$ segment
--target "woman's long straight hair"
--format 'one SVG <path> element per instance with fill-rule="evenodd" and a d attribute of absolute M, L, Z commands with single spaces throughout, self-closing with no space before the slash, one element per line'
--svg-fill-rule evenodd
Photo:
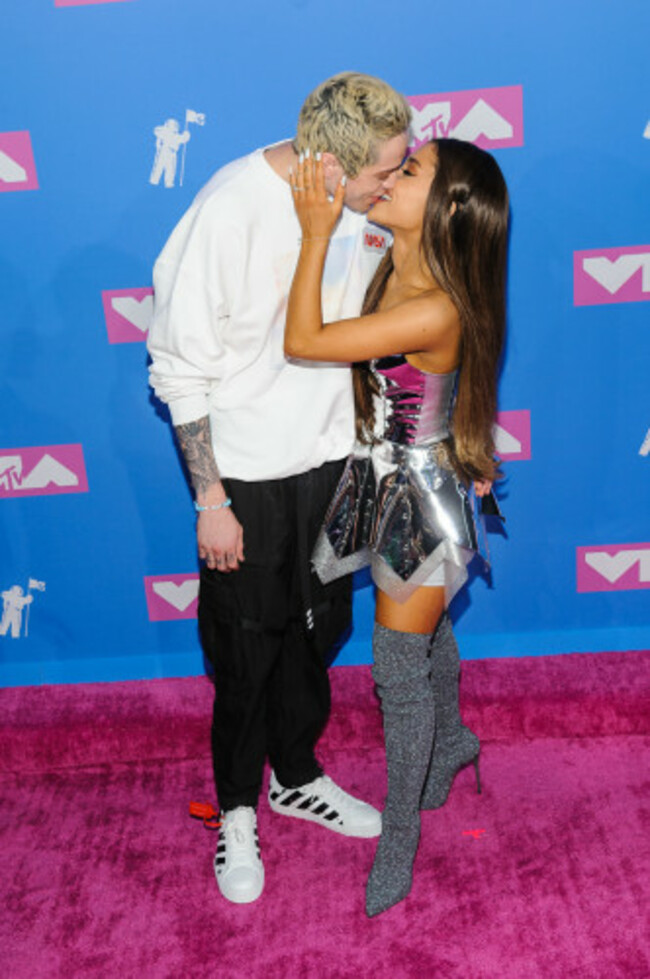
<path fill-rule="evenodd" d="M 454 139 L 432 140 L 437 155 L 436 170 L 426 203 L 420 247 L 426 264 L 440 288 L 450 297 L 458 312 L 461 325 L 460 366 L 458 386 L 452 420 L 454 451 L 460 471 L 468 479 L 494 478 L 498 475 L 493 434 L 497 403 L 498 368 L 505 334 L 508 219 L 508 193 L 502 173 L 493 157 L 473 144 Z M 355 395 L 357 403 L 358 435 L 363 441 L 370 441 L 373 428 L 372 394 L 377 391 L 367 365 L 356 365 L 355 370 Z M 363 314 L 376 310 L 393 267 L 390 252 L 379 267 L 367 291 Z"/>

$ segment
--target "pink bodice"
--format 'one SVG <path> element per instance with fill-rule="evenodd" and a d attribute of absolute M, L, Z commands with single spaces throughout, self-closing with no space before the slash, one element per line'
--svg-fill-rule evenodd
<path fill-rule="evenodd" d="M 385 428 L 383 434 L 383 439 L 405 445 L 423 445 L 435 443 L 448 437 L 450 433 L 450 419 L 458 371 L 442 374 L 435 374 L 421 371 L 409 363 L 403 355 L 393 355 L 376 360 L 373 364 L 373 370 L 379 378 L 384 406 Z"/>

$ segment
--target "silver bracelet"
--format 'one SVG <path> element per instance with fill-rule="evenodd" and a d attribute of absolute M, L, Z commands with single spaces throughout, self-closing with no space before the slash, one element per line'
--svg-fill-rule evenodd
<path fill-rule="evenodd" d="M 222 503 L 215 505 L 203 506 L 194 501 L 194 507 L 197 512 L 215 511 L 232 506 L 232 501 L 230 498 L 226 498 Z"/>

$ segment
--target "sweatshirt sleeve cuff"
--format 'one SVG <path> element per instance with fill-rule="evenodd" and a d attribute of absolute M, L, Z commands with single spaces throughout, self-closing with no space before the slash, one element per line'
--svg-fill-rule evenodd
<path fill-rule="evenodd" d="M 207 395 L 191 395 L 176 399 L 168 404 L 173 424 L 175 426 L 186 424 L 200 419 L 209 415 L 209 404 Z"/>

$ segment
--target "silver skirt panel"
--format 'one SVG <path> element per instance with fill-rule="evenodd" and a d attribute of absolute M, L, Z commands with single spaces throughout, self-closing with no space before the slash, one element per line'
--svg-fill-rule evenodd
<path fill-rule="evenodd" d="M 313 554 L 312 563 L 324 583 L 369 564 L 376 585 L 397 601 L 405 601 L 419 586 L 444 582 L 447 605 L 466 580 L 468 564 L 477 553 L 488 563 L 484 526 L 473 489 L 468 491 L 456 477 L 444 442 L 426 446 L 410 446 L 384 441 L 350 456 L 329 508 Z"/>

